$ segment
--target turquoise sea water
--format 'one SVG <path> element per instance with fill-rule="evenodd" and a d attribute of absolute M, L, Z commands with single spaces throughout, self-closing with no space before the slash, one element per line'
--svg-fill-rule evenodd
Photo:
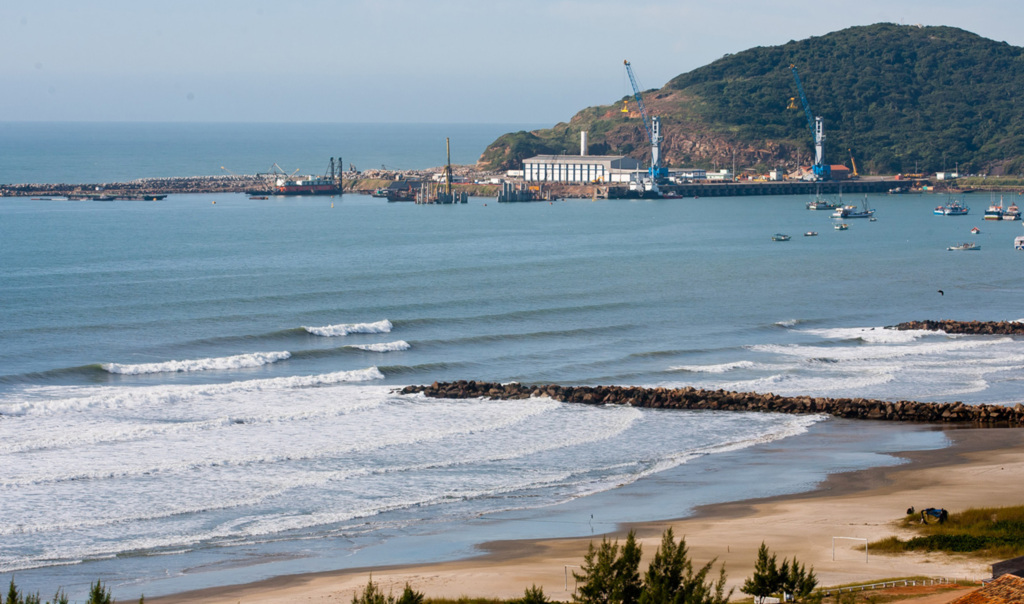
<path fill-rule="evenodd" d="M 809 489 L 829 473 L 897 462 L 888 452 L 944 445 L 941 431 L 790 416 L 676 412 L 567 405 L 550 401 L 436 401 L 394 394 L 397 386 L 451 379 L 717 387 L 775 393 L 1010 404 L 1024 402 L 1019 389 L 1024 347 L 1013 337 L 969 337 L 886 330 L 884 326 L 915 318 L 1021 319 L 1020 254 L 1011 247 L 1021 223 L 983 223 L 978 215 L 989 200 L 969 199 L 969 218 L 933 217 L 939 196 L 871 196 L 879 221 L 850 221 L 849 231 L 834 231 L 827 213 L 806 211 L 802 197 L 775 197 L 501 204 L 481 197 L 455 208 L 395 204 L 363 196 L 250 200 L 241 195 L 189 195 L 153 202 L 0 201 L 0 509 L 0 582 L 16 572 L 19 585 L 48 592 L 60 584 L 79 594 L 98 576 L 111 583 L 120 599 L 299 572 L 469 556 L 483 540 L 600 533 L 626 521 L 685 515 L 700 504 Z M 977 252 L 948 252 L 946 246 L 972 239 L 982 244 Z M 769 241 L 776 231 L 794 235 L 790 242 Z"/>

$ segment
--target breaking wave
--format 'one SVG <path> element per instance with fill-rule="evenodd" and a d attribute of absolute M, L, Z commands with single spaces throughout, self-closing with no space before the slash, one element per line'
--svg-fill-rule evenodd
<path fill-rule="evenodd" d="M 212 370 L 228 370 L 261 366 L 290 358 L 292 354 L 286 350 L 277 352 L 260 352 L 224 357 L 187 360 L 176 360 L 154 363 L 132 364 L 107 363 L 100 365 L 105 371 L 115 374 L 134 375 L 158 373 L 188 372 Z"/>
<path fill-rule="evenodd" d="M 303 326 L 304 329 L 311 334 L 319 336 L 328 337 L 344 336 L 355 333 L 373 334 L 374 333 L 388 333 L 393 329 L 393 325 L 389 320 L 385 319 L 380 321 L 369 323 L 360 323 L 331 325 L 320 327 Z"/>
<path fill-rule="evenodd" d="M 348 345 L 347 348 L 352 348 L 372 352 L 381 352 L 379 353 L 398 351 L 408 350 L 410 347 L 409 343 L 403 340 L 393 342 L 359 345 Z"/>

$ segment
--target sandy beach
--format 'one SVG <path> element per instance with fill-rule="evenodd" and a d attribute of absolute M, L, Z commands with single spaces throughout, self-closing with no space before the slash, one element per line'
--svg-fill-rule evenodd
<path fill-rule="evenodd" d="M 689 518 L 624 526 L 609 537 L 621 539 L 630 528 L 636 529 L 644 548 L 643 570 L 667 526 L 686 538 L 692 560 L 699 565 L 714 558 L 726 564 L 730 586 L 738 586 L 752 572 L 756 551 L 763 540 L 781 558 L 794 556 L 815 570 L 822 586 L 875 581 L 887 578 L 915 576 L 979 579 L 991 576 L 988 561 L 941 555 L 866 556 L 862 541 L 836 539 L 833 551 L 833 537 L 874 540 L 902 532 L 894 526 L 908 508 L 942 507 L 954 512 L 973 507 L 1016 505 L 1024 500 L 1024 429 L 948 429 L 951 448 L 904 454 L 909 463 L 893 468 L 880 468 L 833 475 L 815 491 L 803 494 L 706 506 Z M 538 585 L 550 599 L 569 600 L 573 587 L 572 568 L 579 565 L 592 537 L 485 543 L 486 554 L 471 559 L 427 565 L 371 568 L 282 577 L 251 584 L 206 589 L 147 601 L 204 603 L 349 602 L 355 590 L 364 587 L 370 575 L 386 591 L 400 592 L 406 582 L 429 597 L 520 597 L 525 587 Z"/>

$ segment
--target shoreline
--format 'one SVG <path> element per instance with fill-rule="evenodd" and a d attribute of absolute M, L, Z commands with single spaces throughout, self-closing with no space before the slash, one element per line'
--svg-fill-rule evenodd
<path fill-rule="evenodd" d="M 685 536 L 695 566 L 714 558 L 726 564 L 729 587 L 738 586 L 752 571 L 757 548 L 763 540 L 781 558 L 794 556 L 817 572 L 821 586 L 917 575 L 978 579 L 989 576 L 989 566 L 985 562 L 942 555 L 908 554 L 899 557 L 871 556 L 868 562 L 846 542 L 836 546 L 836 561 L 832 562 L 832 536 L 877 539 L 899 532 L 891 523 L 902 518 L 907 507 L 941 506 L 955 512 L 966 508 L 1018 504 L 1024 501 L 1024 486 L 1008 478 L 1024 472 L 1024 430 L 1008 428 L 957 428 L 937 426 L 952 442 L 946 448 L 898 453 L 908 463 L 833 474 L 811 491 L 700 506 L 687 518 L 621 524 L 607 537 L 621 540 L 629 529 L 635 529 L 645 552 L 642 569 L 656 549 L 663 531 L 670 525 L 678 537 Z M 354 592 L 364 587 L 370 574 L 384 591 L 400 592 L 406 582 L 429 597 L 521 597 L 524 589 L 537 584 L 550 599 L 567 600 L 571 596 L 572 576 L 568 577 L 569 591 L 564 589 L 567 567 L 578 566 L 589 544 L 602 535 L 481 542 L 481 555 L 446 562 L 379 566 L 281 576 L 251 583 L 214 587 L 147 599 L 155 603 L 186 602 L 200 604 L 280 602 L 285 601 L 327 602 L 350 601 Z"/>

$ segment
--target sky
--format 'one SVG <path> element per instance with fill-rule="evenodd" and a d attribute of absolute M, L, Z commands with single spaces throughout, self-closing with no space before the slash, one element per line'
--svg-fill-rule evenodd
<path fill-rule="evenodd" d="M 774 46 L 855 26 L 881 22 L 955 26 L 998 41 L 1024 47 L 1024 3 L 1017 0 L 847 0 L 735 0 L 725 3 L 668 0 L 119 0 L 0 0 L 0 121 L 138 121 L 165 122 L 557 123 L 588 106 L 610 103 L 632 93 L 622 61 L 628 59 L 643 89 L 660 87 L 674 76 L 755 46 Z"/>

